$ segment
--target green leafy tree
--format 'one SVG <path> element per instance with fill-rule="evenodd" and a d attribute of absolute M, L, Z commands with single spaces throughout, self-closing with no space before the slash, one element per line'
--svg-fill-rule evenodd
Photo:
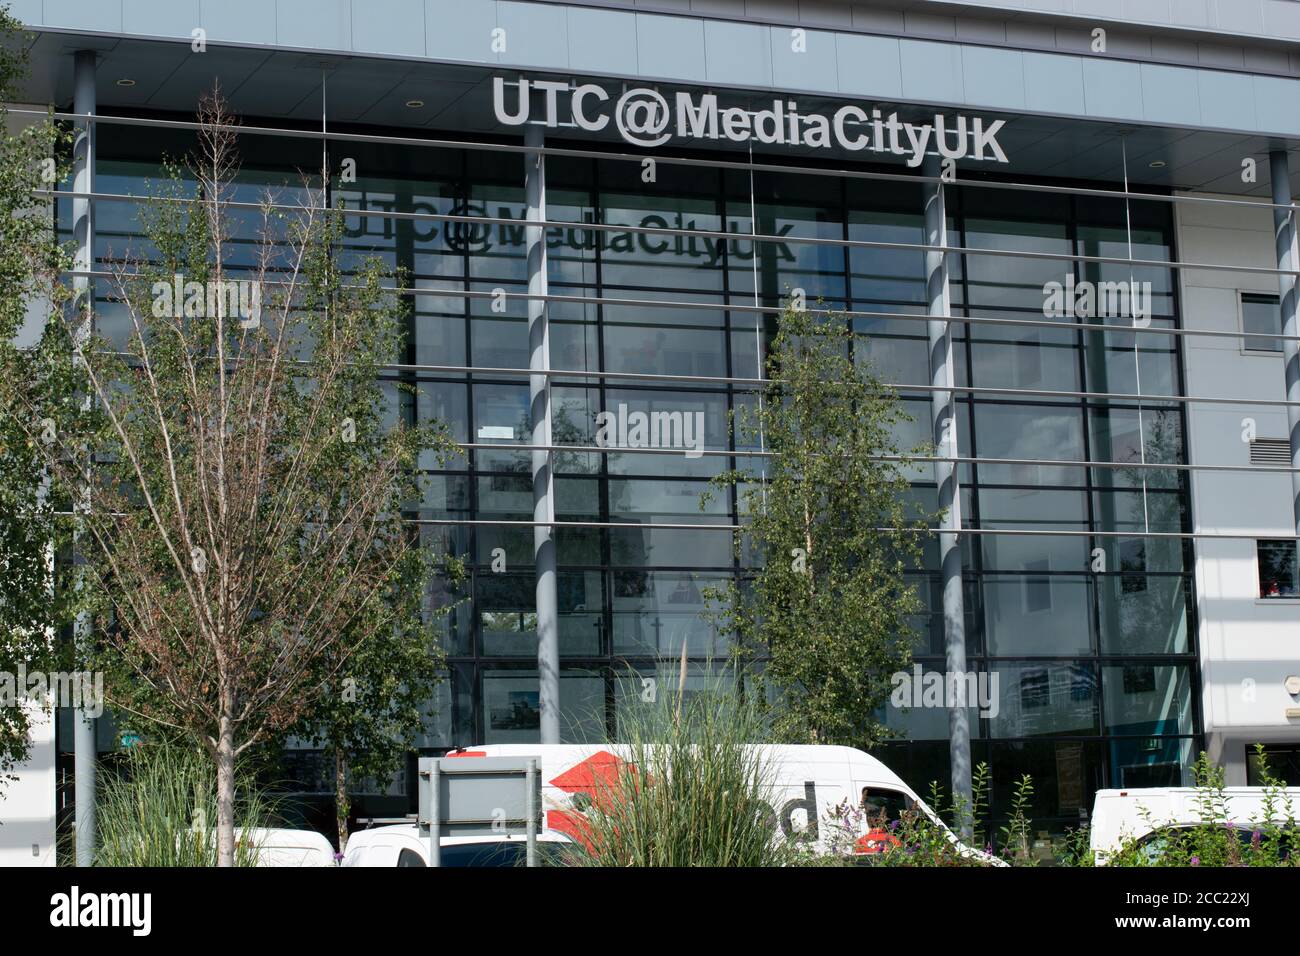
<path fill-rule="evenodd" d="M 411 751 L 426 718 L 425 709 L 444 673 L 445 656 L 429 620 L 445 615 L 454 605 L 426 592 L 426 584 L 435 579 L 454 589 L 464 575 L 460 561 L 438 559 L 427 549 L 414 549 L 381 613 L 353 623 L 359 638 L 343 641 L 319 662 L 323 688 L 319 702 L 293 732 L 297 738 L 323 748 L 332 766 L 339 853 L 346 850 L 351 786 L 365 779 L 386 787 Z"/>
<path fill-rule="evenodd" d="M 113 341 L 94 337 L 74 349 L 94 406 L 92 421 L 78 432 L 75 419 L 63 423 L 45 466 L 87 489 L 80 529 L 91 555 L 88 578 L 102 600 L 94 613 L 109 701 L 128 722 L 172 729 L 202 747 L 215 767 L 217 864 L 234 865 L 236 760 L 307 718 L 369 639 L 398 626 L 417 546 L 402 509 L 419 498 L 418 453 L 440 440 L 432 428 L 411 426 L 397 414 L 379 378 L 402 344 L 403 312 L 379 261 L 357 262 L 346 275 L 337 264 L 343 214 L 325 209 L 321 180 L 303 182 L 301 205 L 287 211 L 268 200 L 255 210 L 231 205 L 239 165 L 233 121 L 216 95 L 200 106 L 199 150 L 139 215 L 147 253 L 126 253 L 112 265 L 120 331 Z M 93 465 L 75 451 L 93 449 Z"/>
<path fill-rule="evenodd" d="M 766 363 L 768 382 L 756 406 L 742 408 L 734 418 L 739 447 L 764 446 L 772 455 L 754 467 L 728 472 L 714 480 L 718 487 L 735 487 L 745 527 L 736 537 L 736 552 L 757 566 L 751 580 L 710 592 L 719 626 L 736 634 L 738 653 L 762 665 L 754 671 L 768 698 L 775 700 L 774 731 L 787 741 L 868 746 L 888 735 L 876 713 L 890 695 L 891 675 L 908 664 L 913 635 L 907 619 L 922 608 L 915 591 L 904 579 L 905 568 L 919 565 L 925 518 L 909 500 L 908 454 L 898 447 L 897 429 L 907 418 L 898 400 L 853 353 L 854 335 L 842 319 L 789 308 L 781 315 Z"/>
<path fill-rule="evenodd" d="M 0 8 L 0 694 L 14 699 L 0 700 L 0 789 L 14 766 L 29 756 L 31 723 L 39 709 L 35 706 L 21 706 L 28 686 L 22 675 L 56 668 L 57 632 L 72 614 L 72 591 L 55 580 L 55 554 L 67 546 L 70 526 L 59 515 L 62 490 L 43 471 L 43 453 L 39 443 L 51 440 L 53 424 L 48 412 L 32 415 L 18 410 L 41 408 L 40 397 L 53 390 L 68 394 L 71 380 L 59 372 L 42 372 L 38 355 L 58 345 L 58 336 L 44 335 L 45 316 L 67 298 L 58 279 L 67 259 L 55 240 L 51 199 L 40 192 L 54 189 L 61 175 L 59 159 L 64 137 L 51 121 L 42 121 L 10 133 L 12 117 L 2 104 L 15 98 L 16 85 L 26 73 L 25 45 L 17 42 L 18 23 Z"/>

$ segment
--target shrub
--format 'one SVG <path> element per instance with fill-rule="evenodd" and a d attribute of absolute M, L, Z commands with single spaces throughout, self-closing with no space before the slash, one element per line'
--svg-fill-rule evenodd
<path fill-rule="evenodd" d="M 215 773 L 212 762 L 198 752 L 172 743 L 150 742 L 130 747 L 122 756 L 121 772 L 103 774 L 96 812 L 97 835 L 95 865 L 117 867 L 204 867 L 217 865 L 216 819 L 217 809 Z M 243 835 L 271 824 L 273 807 L 246 777 L 238 781 L 235 820 Z M 259 849 L 253 839 L 242 836 L 236 841 L 235 866 L 256 866 Z"/>
<path fill-rule="evenodd" d="M 1144 808 L 1142 817 L 1152 832 L 1142 837 L 1127 840 L 1107 860 L 1110 866 L 1157 867 L 1212 866 L 1300 866 L 1300 836 L 1297 832 L 1292 800 L 1283 783 L 1270 772 L 1262 746 L 1257 745 L 1256 755 L 1264 785 L 1263 807 L 1257 818 L 1243 821 L 1230 819 L 1223 770 L 1213 765 L 1203 752 L 1193 766 L 1199 821 L 1189 825 L 1157 820 Z"/>
<path fill-rule="evenodd" d="M 778 838 L 771 809 L 774 768 L 758 744 L 768 737 L 762 711 L 728 684 L 728 670 L 702 691 L 659 693 L 655 703 L 620 714 L 618 761 L 605 780 L 594 781 L 576 842 L 563 854 L 565 864 L 592 866 L 659 866 L 758 867 L 813 862 L 810 849 Z"/>

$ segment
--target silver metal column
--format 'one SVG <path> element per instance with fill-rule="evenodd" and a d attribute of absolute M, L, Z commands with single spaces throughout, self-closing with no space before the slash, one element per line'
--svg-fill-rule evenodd
<path fill-rule="evenodd" d="M 96 741 L 95 719 L 80 707 L 74 715 L 74 782 L 76 862 L 79 867 L 93 865 L 95 841 Z M 74 192 L 87 193 L 94 191 L 95 131 L 92 123 L 78 120 L 73 148 Z M 94 231 L 92 202 L 84 198 L 74 198 L 72 202 L 73 232 L 76 247 L 75 270 L 88 271 L 94 268 Z M 74 74 L 74 113 L 93 115 L 96 111 L 96 52 L 83 50 L 76 52 Z M 93 287 L 88 276 L 78 275 L 73 280 L 75 297 L 73 307 L 77 311 L 74 341 L 78 347 L 89 339 L 93 302 Z M 83 611 L 74 622 L 74 637 L 79 653 L 90 641 L 89 617 Z M 74 540 L 73 561 L 78 562 Z"/>
<path fill-rule="evenodd" d="M 1276 259 L 1278 270 L 1296 270 L 1298 261 L 1295 210 L 1274 207 Z M 1293 203 L 1290 190 L 1288 156 L 1286 150 L 1275 150 L 1270 153 L 1270 172 L 1273 204 L 1289 206 Z M 1295 275 L 1279 275 L 1279 285 L 1283 336 L 1297 336 L 1297 284 Z M 1300 402 L 1300 342 L 1284 340 L 1282 344 L 1285 370 L 1286 399 L 1293 403 Z M 1292 468 L 1300 468 L 1300 408 L 1293 404 L 1287 407 Z M 1293 515 L 1296 533 L 1300 535 L 1300 473 L 1294 471 L 1291 476 L 1293 495 Z"/>
<path fill-rule="evenodd" d="M 533 450 L 532 455 L 534 514 L 534 537 L 540 721 L 540 743 L 560 744 L 558 614 L 554 528 L 551 523 L 555 518 L 552 458 L 550 450 Z M 552 446 L 550 375 L 530 375 L 531 443 L 538 449 Z M 544 299 L 528 299 L 530 370 L 540 372 L 550 371 L 548 304 Z M 528 290 L 531 297 L 548 294 L 546 235 L 544 226 L 526 226 Z M 526 216 L 528 223 L 546 220 L 545 159 L 541 153 L 525 153 Z M 525 145 L 540 148 L 544 143 L 542 126 L 528 126 L 525 131 Z"/>
<path fill-rule="evenodd" d="M 961 505 L 956 462 L 942 459 L 959 457 L 956 415 L 951 388 L 954 384 L 952 348 L 949 319 L 951 306 L 946 252 L 931 249 L 925 252 L 928 308 L 929 358 L 931 386 L 932 439 L 936 447 L 935 475 L 938 488 L 938 504 L 943 513 L 938 537 L 941 567 L 946 658 L 946 687 L 957 689 L 956 706 L 949 707 L 951 783 L 954 802 L 964 801 L 969 809 L 972 793 L 969 717 L 965 697 L 966 654 L 961 546 L 958 532 L 961 527 Z M 938 157 L 927 157 L 923 172 L 937 181 L 925 183 L 925 233 L 928 246 L 947 247 L 945 201 Z M 970 821 L 962 820 L 962 830 L 969 836 Z"/>

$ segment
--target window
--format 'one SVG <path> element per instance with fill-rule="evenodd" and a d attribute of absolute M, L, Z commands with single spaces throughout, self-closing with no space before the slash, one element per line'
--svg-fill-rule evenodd
<path fill-rule="evenodd" d="M 1279 298 L 1273 295 L 1241 293 L 1241 305 L 1242 331 L 1249 333 L 1281 333 L 1282 327 Z M 1275 339 L 1250 338 L 1243 340 L 1243 349 L 1248 351 L 1271 352 L 1282 352 L 1281 342 Z"/>
<path fill-rule="evenodd" d="M 1259 575 L 1259 597 L 1264 598 L 1292 598 L 1300 595 L 1297 578 L 1297 563 L 1296 540 L 1258 540 L 1257 545 L 1257 552 Z"/>
<path fill-rule="evenodd" d="M 1050 703 L 1050 687 L 1048 671 L 1044 669 L 1022 672 L 1020 683 L 1021 706 L 1026 709 L 1044 708 Z"/>
<path fill-rule="evenodd" d="M 1051 581 L 1046 575 L 1050 566 L 1047 560 L 1026 561 L 1026 570 L 1031 573 L 1025 577 L 1023 583 L 1023 608 L 1025 613 L 1033 613 L 1050 610 L 1052 606 Z"/>
<path fill-rule="evenodd" d="M 1264 762 L 1262 766 L 1254 746 L 1248 746 L 1246 750 L 1247 786 L 1265 786 L 1264 772 L 1266 768 L 1269 775 L 1279 779 L 1288 787 L 1300 786 L 1300 745 L 1290 744 L 1264 746 Z"/>
<path fill-rule="evenodd" d="M 1146 570 L 1146 542 L 1142 539 L 1121 541 L 1120 548 L 1121 590 L 1123 594 L 1137 593 L 1145 591 L 1147 587 Z"/>
<path fill-rule="evenodd" d="M 883 788 L 863 786 L 860 792 L 860 807 L 864 811 L 868 824 L 874 828 L 884 827 L 900 819 L 905 811 L 911 808 L 911 801 L 903 794 L 893 790 Z"/>

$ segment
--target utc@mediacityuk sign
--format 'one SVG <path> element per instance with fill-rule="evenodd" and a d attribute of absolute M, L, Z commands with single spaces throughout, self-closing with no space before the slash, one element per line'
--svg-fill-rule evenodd
<path fill-rule="evenodd" d="M 673 105 L 661 92 L 646 87 L 630 88 L 615 97 L 600 84 L 588 83 L 572 88 L 566 82 L 493 77 L 493 107 L 498 123 L 519 127 L 532 119 L 534 92 L 541 104 L 545 126 L 571 125 L 588 132 L 601 132 L 612 123 L 623 140 L 636 147 L 659 147 L 673 140 L 724 140 L 888 153 L 905 158 L 907 167 L 918 167 L 930 150 L 949 160 L 967 159 L 1005 164 L 1009 162 L 996 137 L 1007 121 L 999 119 L 987 124 L 982 118 L 959 115 L 952 119 L 941 113 L 933 114 L 932 122 L 917 124 L 900 121 L 895 111 L 884 116 L 879 108 L 845 104 L 830 112 L 800 112 L 796 101 L 785 97 L 774 98 L 770 109 L 749 110 L 741 106 L 723 106 L 715 93 L 676 92 Z M 507 95 L 507 86 L 514 89 L 513 97 Z M 567 94 L 567 103 L 561 103 L 561 94 Z"/>

